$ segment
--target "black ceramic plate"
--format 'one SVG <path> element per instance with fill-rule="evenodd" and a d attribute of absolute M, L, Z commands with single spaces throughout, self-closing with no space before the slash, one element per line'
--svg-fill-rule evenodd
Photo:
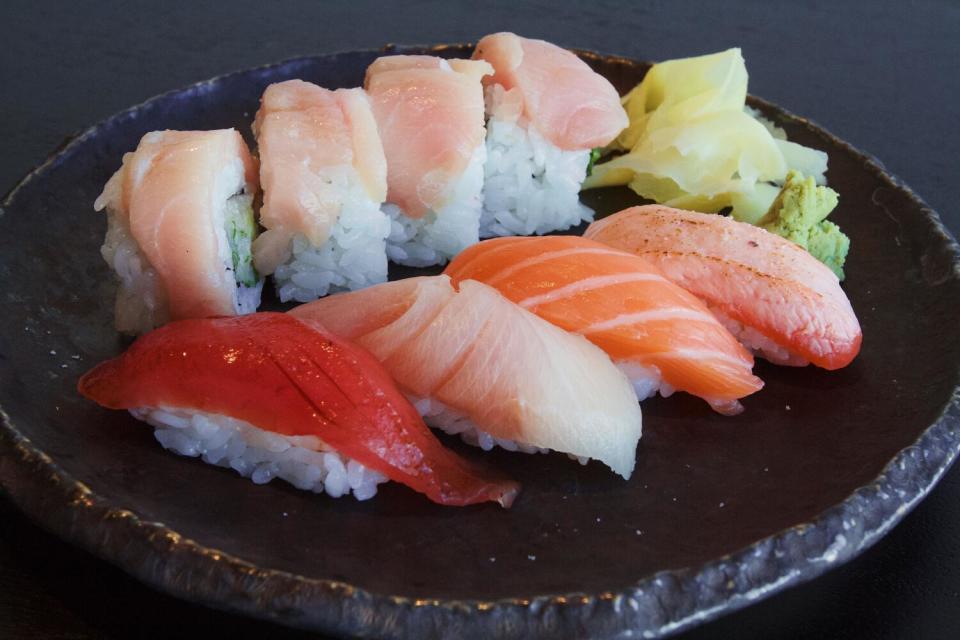
<path fill-rule="evenodd" d="M 20 184 L 6 199 L 0 219 L 0 274 L 4 302 L 0 325 L 0 482 L 16 503 L 41 524 L 154 586 L 183 598 L 292 625 L 342 634 L 401 637 L 658 637 L 716 616 L 845 562 L 884 534 L 934 485 L 960 448 L 955 396 L 960 350 L 954 327 L 960 307 L 957 247 L 931 210 L 873 161 L 814 125 L 757 99 L 752 103 L 787 129 L 790 139 L 830 153 L 829 181 L 842 195 L 834 218 L 853 239 L 845 286 L 863 326 L 863 352 L 851 366 L 838 372 L 757 365 L 767 388 L 745 401 L 746 413 L 725 419 L 684 394 L 644 403 L 644 428 L 634 476 L 626 483 L 595 463 L 582 468 L 561 455 L 527 456 L 496 452 L 485 458 L 522 482 L 525 490 L 509 512 L 493 506 L 442 508 L 399 485 L 386 485 L 374 500 L 362 503 L 300 492 L 280 482 L 258 487 L 230 472 L 162 451 L 147 427 L 122 412 L 109 412 L 81 399 L 74 391 L 79 374 L 126 346 L 112 329 L 113 280 L 98 251 L 106 224 L 91 204 L 126 152 L 149 130 L 247 127 L 267 83 L 298 77 L 330 87 L 356 86 L 378 51 L 361 51 L 306 58 L 228 75 L 153 99 L 103 122 L 72 141 Z M 624 91 L 642 79 L 645 64 L 584 53 L 586 60 Z M 626 190 L 600 190 L 586 196 L 601 216 L 637 201 Z M 468 55 L 469 46 L 439 47 L 441 55 Z"/>

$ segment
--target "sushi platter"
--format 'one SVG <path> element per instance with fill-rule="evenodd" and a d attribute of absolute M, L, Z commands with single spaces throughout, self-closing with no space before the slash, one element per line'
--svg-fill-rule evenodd
<path fill-rule="evenodd" d="M 166 593 L 214 607 L 326 633 L 372 637 L 664 637 L 818 575 L 871 546 L 929 491 L 960 451 L 956 388 L 960 346 L 936 342 L 930 329 L 953 318 L 960 301 L 959 248 L 924 202 L 870 158 L 803 118 L 748 94 L 740 50 L 653 65 L 499 33 L 471 45 L 400 47 L 307 57 L 237 72 L 153 98 L 86 130 L 25 179 L 1 205 L 0 263 L 9 301 L 0 328 L 0 483 L 16 504 L 47 528 Z"/>

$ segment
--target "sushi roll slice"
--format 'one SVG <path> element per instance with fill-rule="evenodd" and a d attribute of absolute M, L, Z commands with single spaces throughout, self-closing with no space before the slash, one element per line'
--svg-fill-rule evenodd
<path fill-rule="evenodd" d="M 390 56 L 378 58 L 367 70 L 365 84 L 379 128 L 387 161 L 388 201 L 384 208 L 392 223 L 387 249 L 389 259 L 400 264 L 418 267 L 442 264 L 464 248 L 478 241 L 480 212 L 482 208 L 483 169 L 485 159 L 483 91 L 480 78 L 491 72 L 490 66 L 483 61 L 449 60 L 428 56 Z"/>
<path fill-rule="evenodd" d="M 254 312 L 259 304 L 263 281 L 252 264 L 251 244 L 257 232 L 252 205 L 258 186 L 256 163 L 239 133 L 232 129 L 209 131 L 156 131 L 144 135 L 135 151 L 124 155 L 121 168 L 112 176 L 93 206 L 98 211 L 107 210 L 108 228 L 100 253 L 116 274 L 119 284 L 115 306 L 115 327 L 123 333 L 142 334 L 171 320 L 217 316 L 230 316 Z"/>
<path fill-rule="evenodd" d="M 846 367 L 859 352 L 863 334 L 856 316 L 834 273 L 800 246 L 758 227 L 716 214 L 704 214 L 656 205 L 647 205 L 624 210 L 594 223 L 587 230 L 586 237 L 643 257 L 657 266 L 669 279 L 701 299 L 724 325 L 749 349 L 775 364 L 801 366 L 811 363 L 827 370 Z"/>
<path fill-rule="evenodd" d="M 310 301 L 335 290 L 358 289 L 387 280 L 385 240 L 390 230 L 390 222 L 380 208 L 386 196 L 386 160 L 367 97 L 361 89 L 328 90 L 297 79 L 270 85 L 264 93 L 253 127 L 259 149 L 263 204 L 260 210 L 260 224 L 267 229 L 253 244 L 255 267 L 264 275 L 272 274 L 280 301 Z"/>
<path fill-rule="evenodd" d="M 501 238 L 480 242 L 458 255 L 445 270 L 455 284 L 468 279 L 484 282 L 515 303 L 562 328 L 580 334 L 604 350 L 631 380 L 640 401 L 659 392 L 666 396 L 679 389 L 705 399 L 717 412 L 730 415 L 743 411 L 739 399 L 762 388 L 763 382 L 752 374 L 753 358 L 696 297 L 674 284 L 646 259 L 576 236 L 551 236 L 539 238 Z"/>
<path fill-rule="evenodd" d="M 568 333 L 510 302 L 493 289 L 476 281 L 462 281 L 456 290 L 446 275 L 399 280 L 360 291 L 334 295 L 296 308 L 289 312 L 299 318 L 320 323 L 336 333 L 356 341 L 379 359 L 431 426 L 462 437 L 465 442 L 489 449 L 495 446 L 530 453 L 552 449 L 583 461 L 599 460 L 626 479 L 634 469 L 636 447 L 641 434 L 641 411 L 629 381 L 601 350 L 580 336 Z"/>
<path fill-rule="evenodd" d="M 233 470 L 261 485 L 278 476 L 301 489 L 338 497 L 349 494 L 362 501 L 376 495 L 377 485 L 391 479 L 404 484 L 440 504 L 457 506 L 489 501 L 510 507 L 519 485 L 470 464 L 442 446 L 376 360 L 366 351 L 317 327 L 280 313 L 260 313 L 243 317 L 177 321 L 139 338 L 125 353 L 94 368 L 79 380 L 79 393 L 106 408 L 126 410 L 155 427 L 155 438 L 167 449 Z"/>
<path fill-rule="evenodd" d="M 579 202 L 579 191 L 587 172 L 593 150 L 609 144 L 629 123 L 615 88 L 573 53 L 545 41 L 525 38 L 511 33 L 497 33 L 481 38 L 472 58 L 485 60 L 493 66 L 494 75 L 484 78 L 487 121 L 484 203 L 480 237 L 541 234 L 566 229 L 592 219 L 593 211 Z"/>

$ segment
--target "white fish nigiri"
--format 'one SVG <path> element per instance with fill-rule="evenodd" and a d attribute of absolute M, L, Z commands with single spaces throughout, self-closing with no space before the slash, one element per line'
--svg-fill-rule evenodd
<path fill-rule="evenodd" d="M 457 292 L 446 275 L 405 279 L 351 293 L 335 295 L 294 309 L 291 313 L 303 320 L 317 321 L 336 334 L 352 339 L 376 356 L 431 424 L 488 449 L 495 444 L 514 450 L 550 449 L 579 457 L 599 460 L 627 479 L 634 469 L 636 446 L 641 434 L 641 410 L 628 380 L 601 350 L 580 336 L 571 334 L 524 310 L 484 284 L 469 280 L 461 282 Z"/>

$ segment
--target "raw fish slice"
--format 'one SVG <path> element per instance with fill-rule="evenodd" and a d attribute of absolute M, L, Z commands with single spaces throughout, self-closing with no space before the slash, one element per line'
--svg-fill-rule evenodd
<path fill-rule="evenodd" d="M 696 297 L 670 282 L 654 267 L 642 258 L 575 236 L 551 236 L 539 238 L 502 238 L 481 242 L 458 255 L 445 270 L 455 284 L 468 279 L 483 281 L 520 306 L 569 331 L 581 334 L 605 351 L 617 363 L 631 363 L 642 369 L 624 367 L 629 378 L 636 371 L 645 379 L 656 376 L 669 386 L 702 397 L 719 411 L 733 414 L 741 408 L 737 400 L 762 388 L 762 382 L 751 373 L 753 358 Z"/>
<path fill-rule="evenodd" d="M 434 56 L 424 55 L 393 55 L 377 58 L 368 68 L 365 75 L 367 82 L 374 75 L 389 71 L 398 71 L 410 69 L 432 69 L 451 70 L 473 77 L 478 80 L 493 72 L 489 65 L 481 61 L 461 59 L 446 59 Z"/>
<path fill-rule="evenodd" d="M 339 283 L 348 275 L 359 285 L 386 280 L 386 261 L 383 241 L 389 230 L 389 223 L 378 210 L 386 195 L 386 162 L 375 121 L 366 96 L 361 89 L 342 89 L 331 91 L 300 80 L 292 80 L 270 85 L 265 91 L 253 126 L 259 147 L 264 195 L 259 221 L 267 230 L 254 242 L 254 255 L 257 268 L 263 274 L 273 274 L 281 264 L 291 261 L 295 237 L 299 234 L 314 251 L 300 262 L 293 258 L 293 266 L 285 271 L 309 270 L 311 263 L 329 265 L 325 271 Z M 346 221 L 354 227 L 367 226 L 369 240 L 361 247 L 355 238 L 341 246 L 338 222 L 345 211 L 353 211 L 356 218 Z M 341 255 L 352 249 L 360 249 L 352 262 L 368 267 L 367 271 L 348 271 Z M 322 285 L 300 288 L 300 297 L 313 299 L 328 292 Z M 282 299 L 288 299 L 284 285 L 292 277 L 283 272 L 277 275 Z M 334 243 L 325 254 L 318 251 L 330 241 Z M 357 288 L 344 282 L 338 288 Z"/>
<path fill-rule="evenodd" d="M 592 224 L 584 236 L 614 247 L 634 253 L 652 262 L 671 280 L 700 298 L 749 346 L 756 348 L 764 357 L 780 364 L 801 365 L 809 362 L 826 369 L 837 369 L 848 365 L 859 352 L 862 336 L 858 320 L 834 273 L 796 244 L 752 225 L 714 214 L 703 214 L 656 205 L 649 205 L 627 209 Z"/>
<path fill-rule="evenodd" d="M 578 150 L 604 146 L 616 137 L 629 123 L 615 88 L 572 52 L 542 40 L 524 38 L 508 32 L 487 35 L 478 42 L 473 58 L 488 61 L 495 71 L 493 76 L 484 78 L 484 85 L 501 85 L 508 93 L 515 92 L 517 96 L 512 99 L 544 137 L 563 150 Z"/>
<path fill-rule="evenodd" d="M 626 479 L 632 474 L 641 427 L 640 409 L 627 379 L 600 350 L 581 337 L 566 332 L 511 303 L 493 289 L 473 280 L 461 282 L 457 293 L 446 276 L 404 279 L 352 293 L 340 294 L 295 308 L 291 313 L 301 319 L 317 321 L 338 334 L 357 341 L 377 357 L 406 392 L 414 397 L 439 402 L 471 420 L 476 427 L 498 439 L 600 460 Z"/>
<path fill-rule="evenodd" d="M 440 209 L 453 194 L 451 187 L 463 174 L 484 139 L 484 104 L 480 77 L 493 71 L 485 62 L 461 61 L 454 63 L 430 56 L 390 56 L 377 59 L 367 71 L 365 84 L 382 139 L 388 166 L 388 201 L 397 205 L 411 218 L 422 218 L 428 211 Z"/>
<path fill-rule="evenodd" d="M 302 232 L 317 246 L 325 242 L 340 210 L 342 197 L 333 186 L 327 173 L 358 173 L 370 200 L 383 201 L 386 189 L 386 163 L 375 122 L 362 89 L 328 90 L 300 80 L 291 80 L 269 86 L 265 92 L 254 125 L 261 157 L 261 174 L 264 193 L 261 221 L 268 228 L 278 227 L 293 232 Z"/>
<path fill-rule="evenodd" d="M 128 288 L 142 289 L 135 294 L 121 289 L 117 305 L 118 329 L 127 332 L 143 332 L 170 319 L 224 316 L 253 311 L 259 302 L 259 286 L 250 281 L 251 299 L 238 298 L 238 280 L 231 262 L 231 247 L 225 230 L 228 201 L 240 196 L 249 214 L 250 201 L 258 188 L 256 163 L 239 133 L 232 129 L 210 131 L 156 131 L 145 135 L 134 152 L 125 155 L 122 166 L 110 180 L 94 205 L 97 210 L 107 209 L 111 217 L 111 228 L 124 238 L 112 244 L 110 233 L 103 249 L 104 257 L 112 263 L 119 262 L 115 252 L 139 253 L 133 269 L 144 274 L 143 280 L 132 282 Z M 149 297 L 143 313 L 131 313 L 130 308 L 145 304 L 136 295 Z M 130 266 L 113 265 L 122 278 Z"/>
<path fill-rule="evenodd" d="M 314 324 L 308 325 L 287 314 L 262 313 L 240 318 L 182 321 L 168 325 L 137 340 L 122 356 L 98 365 L 79 380 L 79 393 L 103 406 L 115 409 L 166 407 L 222 415 L 245 421 L 265 431 L 289 437 L 314 436 L 332 449 L 424 494 L 439 504 L 460 506 L 491 500 L 509 507 L 519 486 L 474 467 L 443 447 L 421 421 L 420 416 L 396 388 L 386 371 L 369 353 Z"/>

